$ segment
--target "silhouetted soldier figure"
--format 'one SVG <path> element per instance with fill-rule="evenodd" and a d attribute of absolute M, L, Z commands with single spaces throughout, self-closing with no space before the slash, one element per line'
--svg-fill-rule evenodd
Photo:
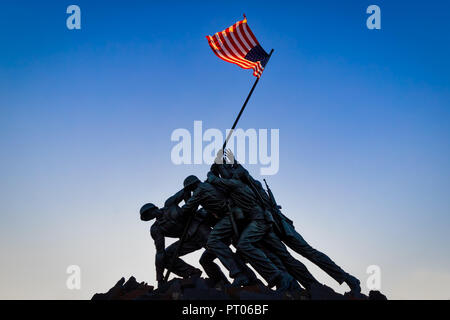
<path fill-rule="evenodd" d="M 316 281 L 301 262 L 293 258 L 288 252 L 286 248 L 273 232 L 271 224 L 273 220 L 269 212 L 263 209 L 258 203 L 256 196 L 250 188 L 236 177 L 229 179 L 224 179 L 214 175 L 214 169 L 209 172 L 207 181 L 215 186 L 223 192 L 229 195 L 232 201 L 233 205 L 241 209 L 249 222 L 241 234 L 236 247 L 238 252 L 268 283 L 270 287 L 277 286 L 277 290 L 281 291 L 300 288 L 291 275 L 278 267 L 273 263 L 260 246 L 261 244 L 265 246 L 267 250 L 275 253 L 290 272 L 297 274 L 300 279 L 309 285 Z M 217 224 L 211 234 L 206 246 L 214 251 L 217 250 L 221 236 L 225 236 L 231 232 L 228 225 L 216 232 Z"/>
<path fill-rule="evenodd" d="M 156 219 L 150 230 L 152 238 L 154 239 L 156 250 L 155 260 L 157 280 L 159 286 L 163 283 L 164 277 L 164 270 L 171 262 L 181 240 L 178 240 L 165 249 L 165 237 L 180 238 L 188 221 L 189 215 L 179 207 L 179 203 L 183 200 L 188 198 L 188 190 L 191 185 L 196 183 L 196 177 L 190 176 L 185 181 L 185 188 L 181 190 L 167 200 L 161 209 L 151 203 L 145 204 L 140 211 L 141 220 L 146 221 Z M 190 253 L 205 247 L 208 238 L 211 230 L 206 211 L 200 208 L 194 217 L 189 227 L 186 239 L 178 251 L 178 255 L 174 261 L 171 272 L 183 278 L 196 277 L 200 276 L 203 271 L 188 264 L 179 257 Z M 210 251 L 206 250 L 202 256 L 200 262 L 205 271 L 212 280 L 217 282 L 222 280 L 224 283 L 228 283 L 228 281 L 218 265 L 212 261 L 217 257 Z"/>
<path fill-rule="evenodd" d="M 259 181 L 253 178 L 243 166 L 236 161 L 231 151 L 227 150 L 227 158 L 232 164 L 227 164 L 223 166 L 229 173 L 224 172 L 224 174 L 229 176 L 234 175 L 242 177 L 244 176 L 248 178 L 255 187 L 261 196 L 267 208 L 272 208 L 271 212 L 275 218 L 275 221 L 278 222 L 279 229 L 275 229 L 278 236 L 288 247 L 309 260 L 315 264 L 334 279 L 340 284 L 345 282 L 350 288 L 352 293 L 360 293 L 361 289 L 359 280 L 342 269 L 325 254 L 315 249 L 308 244 L 300 234 L 296 231 L 292 221 L 285 216 L 278 210 L 273 210 L 270 198 Z"/>
<path fill-rule="evenodd" d="M 207 182 L 200 182 L 197 178 L 198 182 L 194 186 L 195 188 L 192 195 L 182 208 L 185 213 L 195 212 L 200 204 L 208 213 L 215 215 L 218 221 L 210 233 L 206 247 L 214 253 L 229 272 L 230 277 L 234 279 L 232 286 L 239 286 L 248 285 L 257 282 L 257 277 L 236 254 L 231 251 L 230 246 L 234 234 L 228 208 L 228 200 L 226 196 L 211 184 Z"/>

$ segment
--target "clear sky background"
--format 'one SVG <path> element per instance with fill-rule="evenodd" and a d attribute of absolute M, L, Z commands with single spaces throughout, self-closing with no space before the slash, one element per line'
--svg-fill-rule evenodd
<path fill-rule="evenodd" d="M 192 131 L 194 120 L 202 120 L 205 128 L 229 129 L 254 79 L 250 72 L 219 60 L 211 51 L 204 36 L 228 27 L 246 14 L 250 26 L 266 50 L 276 50 L 239 124 L 240 128 L 276 128 L 280 130 L 280 171 L 268 179 L 279 203 L 307 241 L 330 256 L 347 271 L 361 279 L 364 293 L 367 265 L 381 266 L 382 292 L 392 299 L 450 299 L 450 146 L 450 22 L 448 1 L 235 1 L 175 2 L 157 1 L 14 1 L 0 3 L 0 298 L 67 299 L 89 298 L 96 292 L 105 292 L 121 277 L 135 275 L 138 281 L 155 282 L 153 245 L 149 233 L 150 224 L 139 221 L 138 209 L 149 200 L 159 205 L 180 188 L 187 174 L 207 175 L 208 165 L 176 166 L 170 160 L 172 130 L 182 127 Z M 66 28 L 66 7 L 72 3 L 81 6 L 82 30 L 71 31 Z M 372 3 L 381 6 L 381 30 L 367 30 L 365 9 Z M 81 290 L 66 289 L 66 267 L 79 264 L 82 277 Z M 341 292 L 346 291 L 315 266 L 306 264 L 321 281 Z M 198 266 L 199 252 L 186 258 Z M 259 165 L 248 168 L 258 179 Z"/>

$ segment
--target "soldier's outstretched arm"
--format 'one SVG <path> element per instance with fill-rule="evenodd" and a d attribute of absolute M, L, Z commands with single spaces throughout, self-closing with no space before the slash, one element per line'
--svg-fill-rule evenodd
<path fill-rule="evenodd" d="M 192 213 L 192 214 L 196 212 L 204 197 L 204 193 L 202 189 L 198 187 L 194 190 L 193 194 L 189 199 L 181 208 L 182 209 L 184 213 Z"/>
<path fill-rule="evenodd" d="M 230 191 L 234 189 L 239 186 L 240 182 L 240 181 L 233 179 L 225 179 L 218 177 L 212 172 L 210 171 L 207 176 L 208 177 L 207 181 L 212 184 L 214 185 Z"/>
<path fill-rule="evenodd" d="M 226 156 L 227 158 L 229 163 L 232 163 L 235 170 L 236 171 L 246 176 L 250 179 L 255 180 L 249 173 L 247 169 L 240 163 L 239 163 L 230 149 L 227 149 L 226 152 Z"/>
<path fill-rule="evenodd" d="M 165 202 L 164 206 L 167 207 L 171 206 L 172 205 L 177 205 L 182 201 L 184 200 L 185 191 L 184 188 L 183 188 L 172 196 L 168 198 Z"/>
<path fill-rule="evenodd" d="M 225 152 L 226 157 L 228 161 L 228 163 L 234 164 L 238 164 L 238 162 L 233 153 L 231 150 L 232 149 L 226 149 Z"/>
<path fill-rule="evenodd" d="M 217 176 L 219 173 L 220 175 L 220 176 L 226 179 L 228 179 L 232 177 L 232 175 L 230 171 L 226 168 L 225 169 L 225 164 L 220 164 L 214 163 L 211 165 L 210 172 Z"/>

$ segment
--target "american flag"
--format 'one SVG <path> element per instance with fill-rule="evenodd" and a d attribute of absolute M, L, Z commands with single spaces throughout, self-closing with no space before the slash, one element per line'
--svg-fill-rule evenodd
<path fill-rule="evenodd" d="M 247 23 L 245 15 L 243 20 L 237 22 L 228 28 L 211 36 L 206 36 L 209 44 L 214 53 L 221 59 L 228 62 L 233 63 L 245 69 L 254 69 L 253 75 L 259 78 L 260 77 L 269 58 L 269 56 L 260 45 Z"/>

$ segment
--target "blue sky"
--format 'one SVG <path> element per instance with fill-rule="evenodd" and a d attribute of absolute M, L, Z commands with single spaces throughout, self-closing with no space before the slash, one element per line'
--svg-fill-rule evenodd
<path fill-rule="evenodd" d="M 365 283 L 367 265 L 378 264 L 382 272 L 382 291 L 392 298 L 450 298 L 449 214 L 450 164 L 450 77 L 449 4 L 444 1 L 373 1 L 218 2 L 80 1 L 3 1 L 0 13 L 0 181 L 0 252 L 4 258 L 0 266 L 1 298 L 89 298 L 94 292 L 105 291 L 122 276 L 134 275 L 141 281 L 154 282 L 153 249 L 147 224 L 138 221 L 138 208 L 148 200 L 162 205 L 165 199 L 179 189 L 186 174 L 206 175 L 208 165 L 176 166 L 170 160 L 172 130 L 180 128 L 192 129 L 194 120 L 202 120 L 205 128 L 229 129 L 253 81 L 252 73 L 220 60 L 210 51 L 205 36 L 226 28 L 247 14 L 248 23 L 264 48 L 276 50 L 238 126 L 242 128 L 276 128 L 280 130 L 280 171 L 268 180 L 278 200 L 305 238 Z M 67 265 L 78 264 L 82 271 L 82 290 L 69 291 L 65 286 Z M 71 31 L 66 28 L 66 7 L 72 3 L 81 6 L 82 29 Z M 365 9 L 372 3 L 381 7 L 381 30 L 367 30 Z M 314 266 L 306 264 L 320 280 L 341 292 L 345 291 Z M 258 177 L 258 165 L 249 168 Z M 187 259 L 195 264 L 198 254 Z"/>

